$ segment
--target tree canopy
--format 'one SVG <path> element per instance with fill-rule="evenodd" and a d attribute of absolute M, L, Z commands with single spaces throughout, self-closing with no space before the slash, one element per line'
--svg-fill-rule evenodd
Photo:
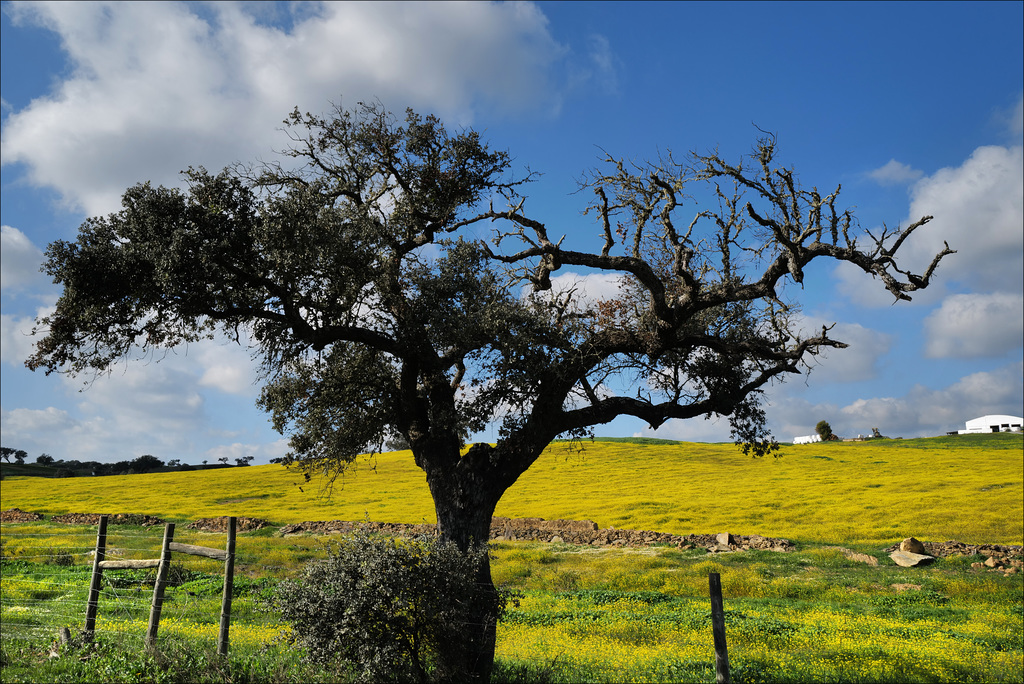
<path fill-rule="evenodd" d="M 321 116 L 294 111 L 285 122 L 291 144 L 280 163 L 232 167 L 214 175 L 199 167 L 186 171 L 184 190 L 140 184 L 125 191 L 121 211 L 85 221 L 75 242 L 57 241 L 47 249 L 46 271 L 64 288 L 54 313 L 38 321 L 45 334 L 27 366 L 70 373 L 103 372 L 119 359 L 224 333 L 254 348 L 266 381 L 258 403 L 271 414 L 275 429 L 290 435 L 290 462 L 311 472 L 337 474 L 358 455 L 400 437 L 407 442 L 431 489 L 442 533 L 465 549 L 485 540 L 497 500 L 558 436 L 576 436 L 625 414 L 653 425 L 705 415 L 730 416 L 736 440 L 755 455 L 772 451 L 759 393 L 770 382 L 801 371 L 821 349 L 846 347 L 825 329 L 807 335 L 794 324 L 798 305 L 781 292 L 787 282 L 802 283 L 805 268 L 816 259 L 847 261 L 875 277 L 899 300 L 927 285 L 948 246 L 918 273 L 897 266 L 896 252 L 930 217 L 874 235 L 860 231 L 851 212 L 838 205 L 839 188 L 827 193 L 801 185 L 792 169 L 778 166 L 773 136 L 759 138 L 752 153 L 731 164 L 716 152 L 635 164 L 610 156 L 580 181 L 602 241 L 598 250 L 575 249 L 569 228 L 549 226 L 530 212 L 523 191 L 536 175 L 514 176 L 508 153 L 490 150 L 473 130 L 448 131 L 437 118 L 408 111 L 401 121 L 374 103 Z M 560 287 L 555 278 L 570 268 L 605 274 L 620 286 L 616 296 L 596 301 L 580 289 Z M 467 438 L 496 421 L 498 443 L 466 445 Z M 691 199 L 698 188 L 714 200 L 698 210 Z"/>

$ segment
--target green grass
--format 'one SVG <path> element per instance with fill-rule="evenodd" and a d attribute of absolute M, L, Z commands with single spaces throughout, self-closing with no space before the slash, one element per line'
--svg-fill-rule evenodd
<path fill-rule="evenodd" d="M 1020 681 L 1024 614 L 1022 577 L 975 571 L 969 565 L 980 558 L 951 558 L 911 571 L 890 564 L 873 567 L 851 561 L 835 550 L 812 544 L 794 553 L 751 552 L 713 555 L 669 548 L 605 549 L 559 544 L 496 542 L 491 546 L 494 580 L 522 596 L 498 629 L 499 676 L 509 680 L 548 676 L 551 681 L 713 681 L 707 574 L 720 573 L 725 598 L 730 655 L 738 681 Z M 313 668 L 274 637 L 282 625 L 261 607 L 260 598 L 277 580 L 261 573 L 262 553 L 277 550 L 277 576 L 294 575 L 305 558 L 296 548 L 320 555 L 320 540 L 241 534 L 229 658 L 214 657 L 221 592 L 220 564 L 197 559 L 172 567 L 172 587 L 167 591 L 157 652 L 148 654 L 142 646 L 154 571 L 107 571 L 107 593 L 101 601 L 97 650 L 77 649 L 49 659 L 47 651 L 59 625 L 80 626 L 89 576 L 88 564 L 53 565 L 59 546 L 48 560 L 34 548 L 30 561 L 11 545 L 35 529 L 40 539 L 52 539 L 49 523 L 17 525 L 18 536 L 7 535 L 3 568 L 3 682 L 159 681 L 258 682 L 283 681 L 337 681 L 344 673 Z M 127 527 L 111 531 L 111 544 L 129 542 L 145 556 L 145 538 L 159 544 L 160 530 Z M 902 592 L 894 586 L 911 582 L 921 589 Z M 912 669 L 897 670 L 893 663 L 913 663 Z M 206 544 L 217 546 L 216 535 L 204 535 Z M 207 668 L 194 680 L 196 666 Z"/>

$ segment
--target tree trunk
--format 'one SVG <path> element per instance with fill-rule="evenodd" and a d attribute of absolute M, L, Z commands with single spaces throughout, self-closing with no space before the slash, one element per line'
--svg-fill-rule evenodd
<path fill-rule="evenodd" d="M 454 474 L 450 471 L 441 476 L 427 477 L 433 497 L 441 538 L 452 542 L 463 552 L 488 545 L 491 520 L 497 503 L 505 489 L 484 478 L 469 476 L 466 468 L 456 466 Z M 497 591 L 492 581 L 488 555 L 483 553 L 478 567 L 477 582 L 480 592 L 473 602 L 473 616 L 465 630 L 466 645 L 463 669 L 472 682 L 488 682 L 493 668 L 498 610 Z"/>

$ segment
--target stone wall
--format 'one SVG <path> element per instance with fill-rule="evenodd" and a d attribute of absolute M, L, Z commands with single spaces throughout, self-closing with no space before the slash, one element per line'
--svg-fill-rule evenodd
<path fill-rule="evenodd" d="M 780 551 L 791 551 L 796 548 L 790 540 L 767 538 L 756 535 L 706 534 L 677 535 L 654 531 L 601 528 L 594 521 L 562 520 L 545 520 L 541 518 L 515 518 L 493 517 L 489 536 L 493 540 L 554 542 L 578 545 L 635 547 L 655 545 L 675 546 L 682 549 L 703 548 L 715 552 L 757 549 Z M 437 534 L 436 526 L 430 524 L 362 523 L 336 521 L 309 521 L 285 526 L 278 532 L 282 535 L 305 534 L 344 534 L 360 528 L 392 536 L 432 536 Z"/>

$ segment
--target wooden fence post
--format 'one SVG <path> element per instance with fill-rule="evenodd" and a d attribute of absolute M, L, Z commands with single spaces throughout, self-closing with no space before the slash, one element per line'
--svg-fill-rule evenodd
<path fill-rule="evenodd" d="M 719 573 L 709 573 L 709 585 L 712 610 L 712 623 L 715 653 L 716 679 L 717 684 L 729 684 L 730 678 L 726 639 L 724 611 L 720 577 Z"/>
<path fill-rule="evenodd" d="M 147 648 L 155 647 L 165 586 L 167 579 L 171 557 L 171 551 L 170 546 L 173 540 L 175 523 L 166 523 L 159 566 L 155 584 L 147 633 L 145 641 Z"/>
<path fill-rule="evenodd" d="M 218 654 L 225 657 L 228 651 L 230 618 L 233 588 L 233 571 L 235 551 L 236 523 L 236 517 L 232 516 L 228 519 L 227 542 L 226 547 L 227 557 L 225 561 L 225 574 L 220 622 L 220 628 L 218 642 Z"/>
<path fill-rule="evenodd" d="M 101 515 L 99 525 L 95 553 L 88 599 L 85 623 L 85 638 L 91 642 L 94 636 L 99 594 L 102 577 L 102 563 L 105 557 L 106 534 L 108 519 L 108 515 Z"/>

